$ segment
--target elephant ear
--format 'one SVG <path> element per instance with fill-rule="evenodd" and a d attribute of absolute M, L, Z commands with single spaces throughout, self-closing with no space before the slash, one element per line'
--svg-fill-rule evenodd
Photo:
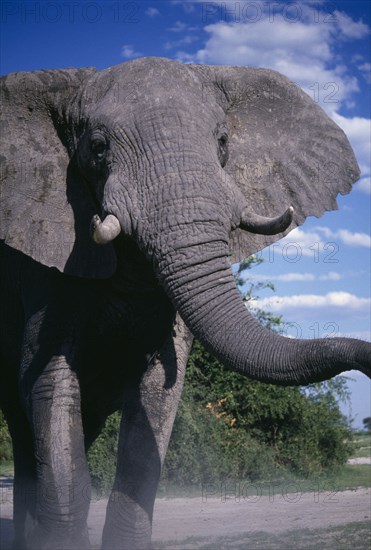
<path fill-rule="evenodd" d="M 345 134 L 309 96 L 284 76 L 272 70 L 241 67 L 212 67 L 201 71 L 208 82 L 213 81 L 219 104 L 224 108 L 229 136 L 229 157 L 225 170 L 235 181 L 245 197 L 249 208 L 258 214 L 266 216 L 281 215 L 290 204 L 294 207 L 294 220 L 286 232 L 274 236 L 256 235 L 238 229 L 232 233 L 231 242 L 233 261 L 238 261 L 279 239 L 294 228 L 302 224 L 308 216 L 320 217 L 326 211 L 337 209 L 336 195 L 349 193 L 354 182 L 359 178 L 360 172 L 352 149 Z"/>
<path fill-rule="evenodd" d="M 1 140 L 0 221 L 0 237 L 5 243 L 47 266 L 56 268 L 64 273 L 85 277 L 109 277 L 115 269 L 115 256 L 112 246 L 100 247 L 90 238 L 89 231 L 90 220 L 95 211 L 89 193 L 77 173 L 73 159 L 74 147 L 70 125 L 74 122 L 67 122 L 65 112 L 82 83 L 94 73 L 96 69 L 68 69 L 9 74 L 1 79 L 2 112 L 1 119 Z"/>

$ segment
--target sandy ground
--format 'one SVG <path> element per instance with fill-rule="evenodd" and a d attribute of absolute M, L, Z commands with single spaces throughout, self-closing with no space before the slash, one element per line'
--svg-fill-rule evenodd
<path fill-rule="evenodd" d="M 180 540 L 192 535 L 196 537 L 218 537 L 256 531 L 263 531 L 273 533 L 279 533 L 294 529 L 305 528 L 316 529 L 350 522 L 363 521 L 371 516 L 371 494 L 369 489 L 360 489 L 356 491 L 347 491 L 339 493 L 287 493 L 261 497 L 257 499 L 250 497 L 239 500 L 232 497 L 224 501 L 219 498 L 210 498 L 203 502 L 200 498 L 188 499 L 158 500 L 156 504 L 153 534 L 153 540 Z"/>
<path fill-rule="evenodd" d="M 302 493 L 299 485 L 290 484 L 283 490 L 279 490 L 273 484 L 269 489 L 269 494 L 262 496 L 260 492 L 261 486 L 256 485 L 229 487 L 227 491 L 218 491 L 213 487 L 206 488 L 201 496 L 192 498 L 158 499 L 155 506 L 153 533 L 153 541 L 156 548 L 171 548 L 170 540 L 174 542 L 173 548 L 197 548 L 202 541 L 210 544 L 219 537 L 223 537 L 253 534 L 259 531 L 276 534 L 291 530 L 307 528 L 312 529 L 324 528 L 354 522 L 363 522 L 371 519 L 371 493 L 369 489 L 361 488 L 356 491 L 332 492 L 320 492 L 314 487 L 312 492 Z M 12 504 L 11 499 L 12 489 L 11 480 L 4 479 L 0 481 L 1 495 L 1 549 L 9 548 L 12 535 Z M 92 501 L 88 522 L 91 542 L 95 546 L 99 545 L 105 516 L 106 499 Z M 188 537 L 195 537 L 199 542 L 191 542 Z"/>

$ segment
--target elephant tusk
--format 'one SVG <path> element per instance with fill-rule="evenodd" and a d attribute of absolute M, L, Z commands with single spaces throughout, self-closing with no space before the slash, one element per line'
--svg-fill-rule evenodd
<path fill-rule="evenodd" d="M 293 219 L 294 208 L 291 206 L 280 216 L 271 218 L 258 215 L 249 211 L 245 207 L 241 216 L 241 220 L 239 226 L 242 229 L 253 233 L 267 235 L 274 235 L 282 232 L 288 228 Z"/>
<path fill-rule="evenodd" d="M 110 214 L 105 217 L 103 223 L 98 215 L 94 215 L 91 222 L 91 233 L 94 240 L 97 244 L 105 244 L 110 242 L 114 239 L 119 235 L 121 231 L 121 227 L 118 219 L 113 215 Z"/>

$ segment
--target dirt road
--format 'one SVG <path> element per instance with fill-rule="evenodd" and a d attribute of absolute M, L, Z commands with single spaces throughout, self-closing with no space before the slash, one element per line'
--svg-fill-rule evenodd
<path fill-rule="evenodd" d="M 356 491 L 332 492 L 319 492 L 315 487 L 312 492 L 302 493 L 299 485 L 289 484 L 282 490 L 272 485 L 267 495 L 261 496 L 260 485 L 239 486 L 218 491 L 213 487 L 206 487 L 198 498 L 157 499 L 155 508 L 153 532 L 153 540 L 155 548 L 191 549 L 203 547 L 207 542 L 208 548 L 245 548 L 245 546 L 217 545 L 216 541 L 223 537 L 243 538 L 245 540 L 261 531 L 272 534 L 278 534 L 294 530 L 327 528 L 352 522 L 365 522 L 371 519 L 371 491 L 363 488 Z M 12 532 L 11 482 L 3 480 L 1 498 L 1 549 L 9 548 Z M 91 543 L 98 548 L 105 516 L 106 500 L 101 499 L 92 502 L 89 517 L 89 528 Z"/>

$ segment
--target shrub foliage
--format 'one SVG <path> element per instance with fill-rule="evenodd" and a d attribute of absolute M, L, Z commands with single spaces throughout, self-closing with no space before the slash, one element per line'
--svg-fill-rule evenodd
<path fill-rule="evenodd" d="M 247 379 L 236 373 L 227 371 L 196 340 L 191 354 L 187 370 L 184 393 L 175 423 L 164 470 L 164 479 L 182 484 L 211 482 L 216 479 L 233 478 L 256 480 L 288 469 L 299 475 L 307 476 L 320 473 L 345 463 L 352 450 L 352 433 L 337 404 L 336 395 L 343 391 L 347 380 L 339 378 L 329 383 L 312 386 L 310 391 L 300 388 L 269 385 Z"/>

